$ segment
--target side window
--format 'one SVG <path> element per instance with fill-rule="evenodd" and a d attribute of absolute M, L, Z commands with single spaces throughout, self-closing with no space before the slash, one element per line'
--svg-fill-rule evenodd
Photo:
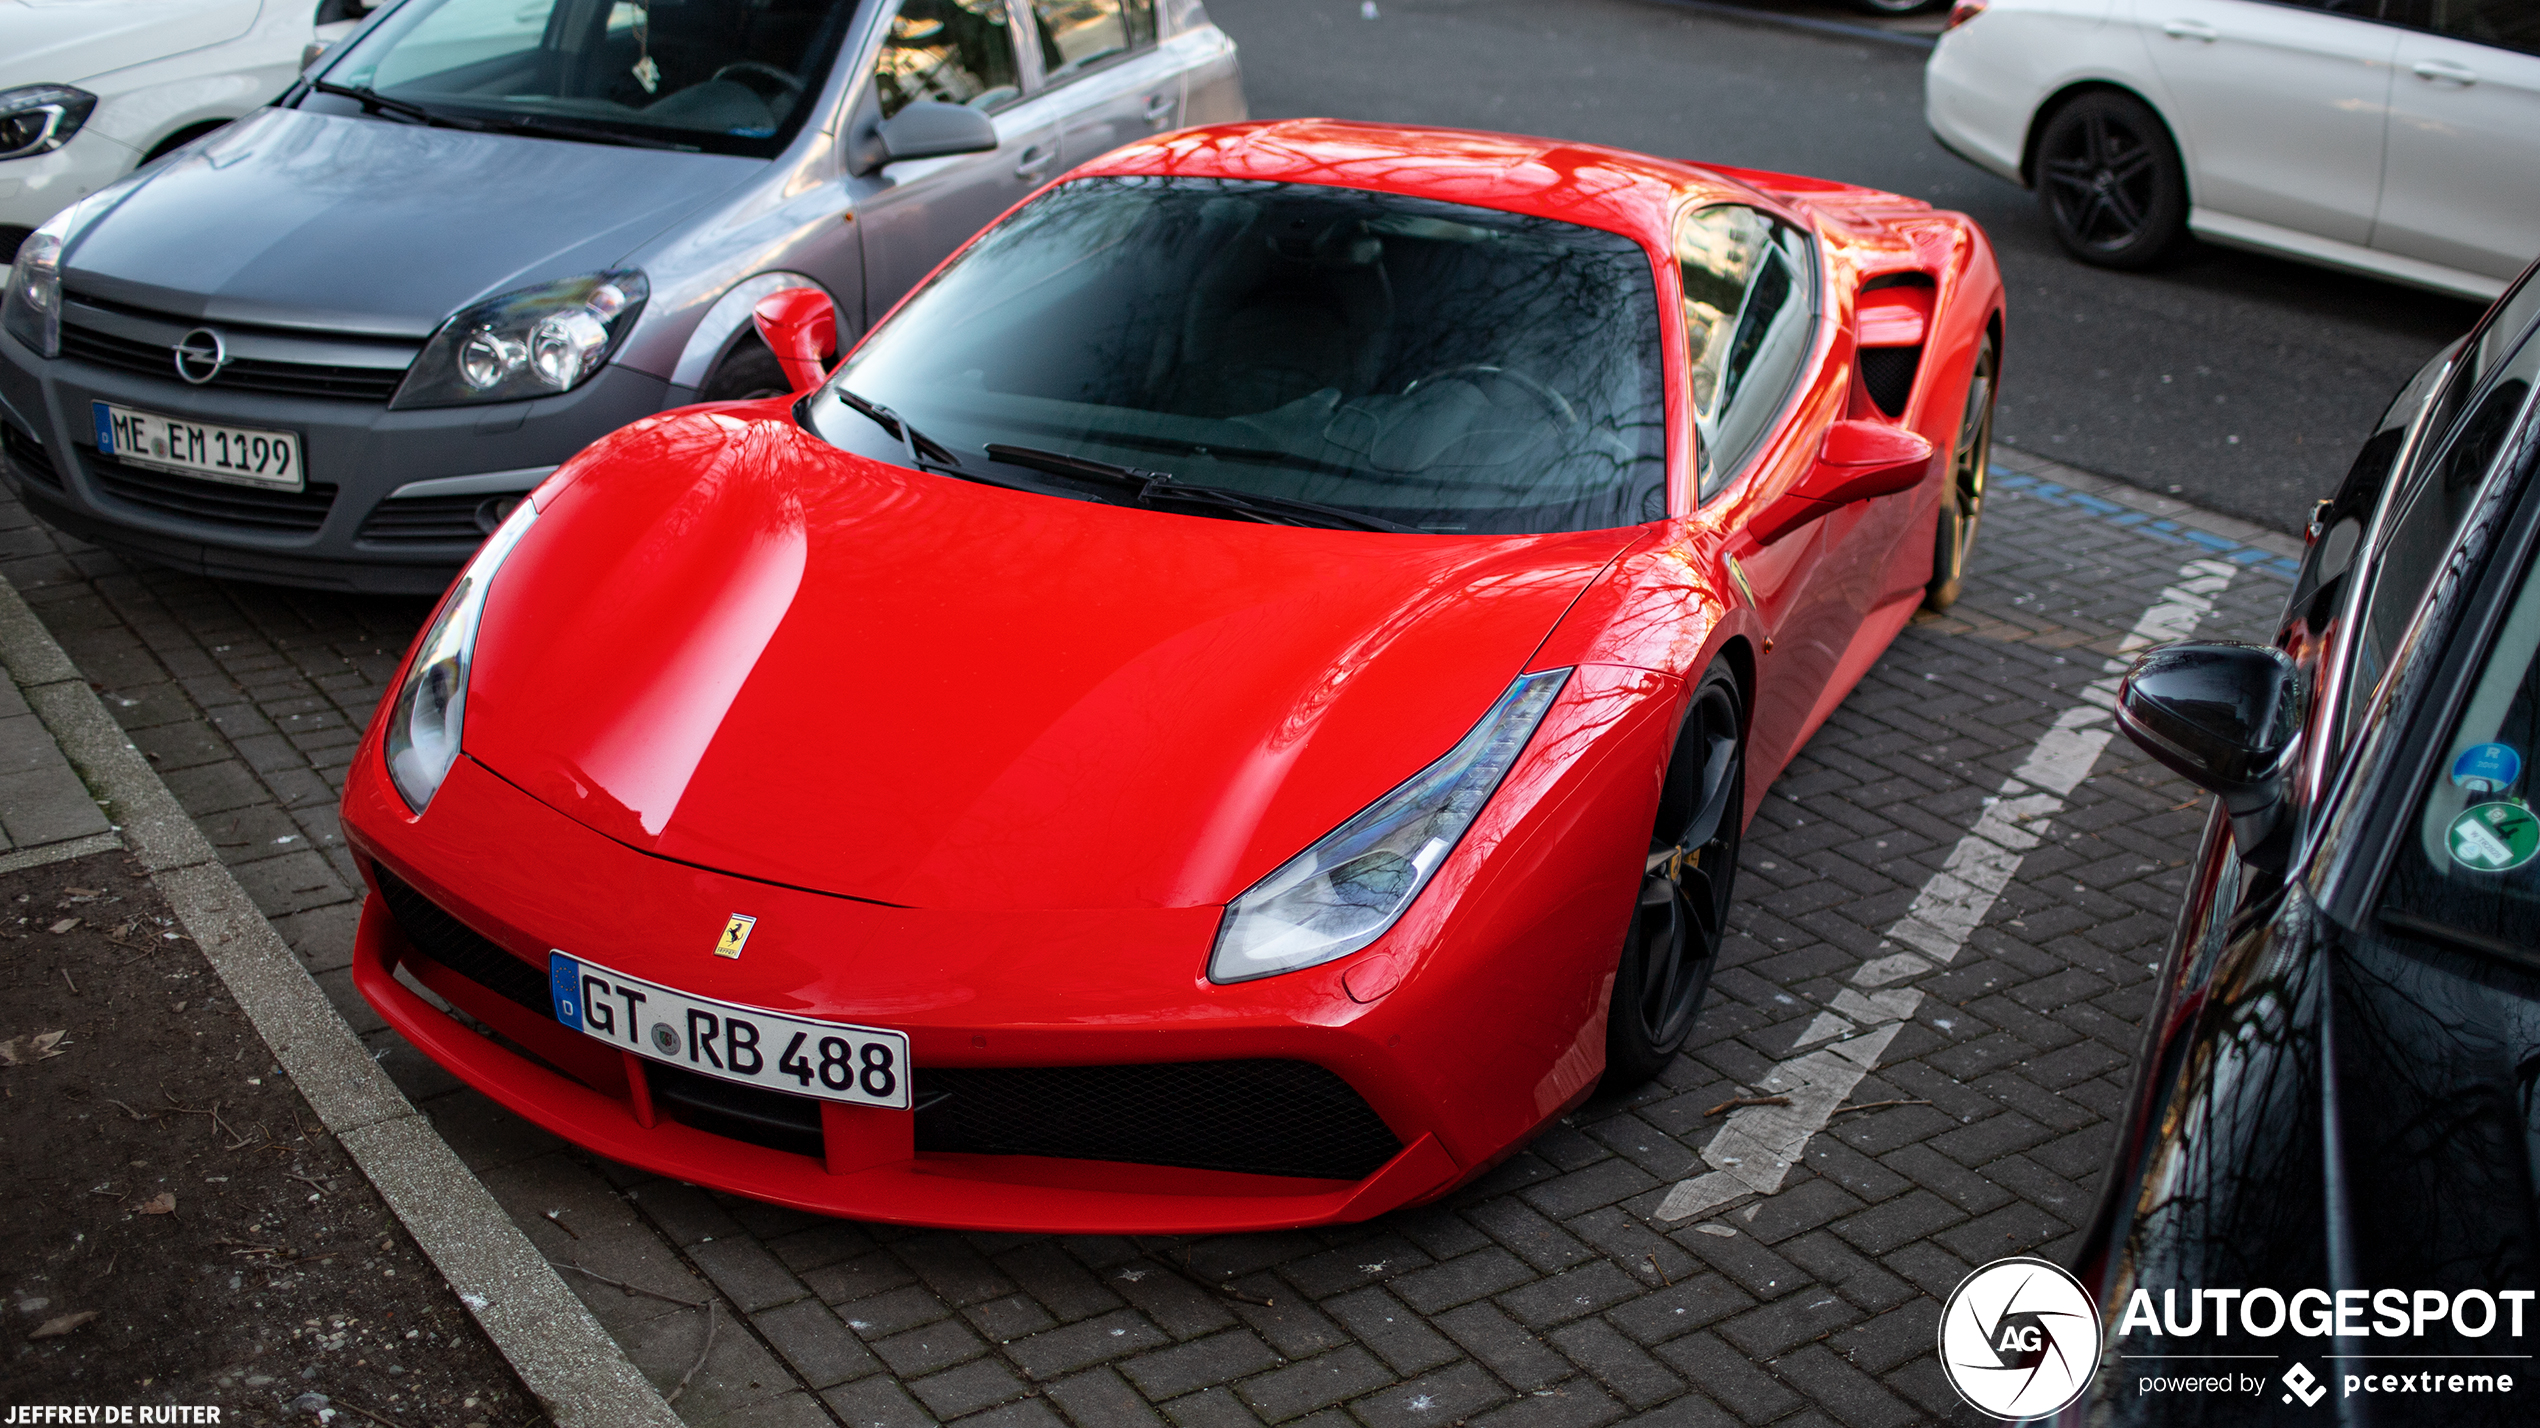
<path fill-rule="evenodd" d="M 2540 367 L 2540 342 L 2527 342 L 2469 403 L 2467 411 L 2433 449 L 2432 458 L 2418 467 L 2402 508 L 2380 548 L 2372 554 L 2373 584 L 2356 627 L 2340 739 L 2351 736 L 2387 670 L 2388 658 L 2404 635 L 2418 605 L 2441 569 L 2461 524 L 2478 497 L 2488 470 L 2512 430 Z"/>
<path fill-rule="evenodd" d="M 1155 0 L 1032 0 L 1045 78 L 1055 83 L 1074 73 L 1155 42 L 1157 32 Z"/>
<path fill-rule="evenodd" d="M 1699 496 L 1705 500 L 1734 476 L 1772 426 L 1813 343 L 1815 282 L 1811 251 L 1805 234 L 1750 208 L 1728 204 L 1687 213 L 1677 223 L 1674 246 L 1684 292 L 1682 316 L 1687 342 L 1692 401 L 1705 460 Z"/>
<path fill-rule="evenodd" d="M 2430 5 L 2429 29 L 2464 41 L 2540 55 L 2540 7 L 2527 0 L 2419 0 Z"/>
<path fill-rule="evenodd" d="M 904 0 L 890 26 L 876 69 L 876 86 L 883 116 L 886 120 L 915 100 L 928 99 L 992 110 L 1020 95 L 1018 61 L 1005 0 Z"/>

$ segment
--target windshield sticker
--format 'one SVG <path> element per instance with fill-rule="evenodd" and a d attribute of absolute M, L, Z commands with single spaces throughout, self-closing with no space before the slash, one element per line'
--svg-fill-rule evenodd
<path fill-rule="evenodd" d="M 2463 751 L 2451 766 L 2450 777 L 2453 784 L 2474 795 L 2502 793 L 2515 783 L 2521 771 L 2521 757 L 2512 747 L 2492 742 L 2473 746 Z"/>
<path fill-rule="evenodd" d="M 2446 844 L 2455 863 L 2468 871 L 2499 873 L 2522 867 L 2540 853 L 2540 820 L 2526 806 L 2515 802 L 2492 802 L 2467 809 L 2455 818 L 2447 831 Z"/>

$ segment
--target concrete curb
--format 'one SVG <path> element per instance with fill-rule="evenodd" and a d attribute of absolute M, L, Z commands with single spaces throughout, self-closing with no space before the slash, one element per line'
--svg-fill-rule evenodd
<path fill-rule="evenodd" d="M 1936 39 L 1931 36 L 1883 28 L 1867 23 L 1850 23 L 1811 16 L 1794 15 L 1717 0 L 1659 0 L 1670 6 L 1729 20 L 1901 46 L 1925 52 L 1935 49 Z"/>
<path fill-rule="evenodd" d="M 681 1428 L 681 1421 L 550 1264 L 371 1057 L 156 774 L 114 721 L 56 641 L 7 580 L 0 577 L 0 659 L 81 777 L 108 803 L 122 836 L 285 1070 L 548 1413 L 564 1428 Z"/>

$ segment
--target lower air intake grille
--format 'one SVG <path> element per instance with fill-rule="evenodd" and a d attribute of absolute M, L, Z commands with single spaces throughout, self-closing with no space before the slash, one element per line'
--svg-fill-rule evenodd
<path fill-rule="evenodd" d="M 64 489 L 62 479 L 48 452 L 33 436 L 12 422 L 0 421 L 0 451 L 24 479 L 57 491 Z"/>
<path fill-rule="evenodd" d="M 546 975 L 471 929 L 383 867 L 376 869 L 382 896 L 402 935 L 419 951 L 449 969 L 541 1015 L 552 1018 L 553 1012 Z"/>
<path fill-rule="evenodd" d="M 1277 1060 L 1033 1068 L 919 1068 L 915 1074 L 918 1151 L 1033 1155 L 1160 1165 L 1243 1173 L 1353 1180 L 1365 1178 L 1401 1150 L 1401 1144 L 1368 1104 L 1338 1075 L 1312 1063 Z"/>
<path fill-rule="evenodd" d="M 654 1098 L 675 1119 L 694 1128 L 771 1148 L 817 1157 L 826 1154 L 819 1101 L 813 1099 L 712 1078 L 655 1062 L 646 1062 L 645 1069 Z"/>
<path fill-rule="evenodd" d="M 1921 346 L 1884 348 L 1864 348 L 1859 351 L 1860 369 L 1864 387 L 1880 410 L 1891 418 L 1901 416 L 1911 395 L 1922 352 Z"/>
<path fill-rule="evenodd" d="M 93 458 L 87 466 L 98 488 L 110 497 L 127 504 L 206 523 L 272 532 L 313 533 L 323 525 L 338 488 L 331 484 L 312 483 L 296 492 L 229 484 L 153 471 L 108 458 Z"/>
<path fill-rule="evenodd" d="M 362 542 L 399 545 L 480 543 L 521 498 L 516 496 L 495 497 L 466 495 L 383 500 L 365 521 L 357 537 Z"/>

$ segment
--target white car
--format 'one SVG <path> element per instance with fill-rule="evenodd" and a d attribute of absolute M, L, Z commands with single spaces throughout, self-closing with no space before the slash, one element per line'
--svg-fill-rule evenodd
<path fill-rule="evenodd" d="M 1927 122 L 1942 144 L 1970 161 L 2035 189 L 2060 241 L 2082 260 L 2122 269 L 2148 266 L 2188 231 L 2215 242 L 2290 256 L 2487 301 L 2540 254 L 2540 0 L 1959 0 L 1926 69 Z"/>
<path fill-rule="evenodd" d="M 28 232 L 70 204 L 156 158 L 270 101 L 291 83 L 314 50 L 350 32 L 375 5 L 355 0 L 0 0 L 0 264 L 8 263 Z"/>

